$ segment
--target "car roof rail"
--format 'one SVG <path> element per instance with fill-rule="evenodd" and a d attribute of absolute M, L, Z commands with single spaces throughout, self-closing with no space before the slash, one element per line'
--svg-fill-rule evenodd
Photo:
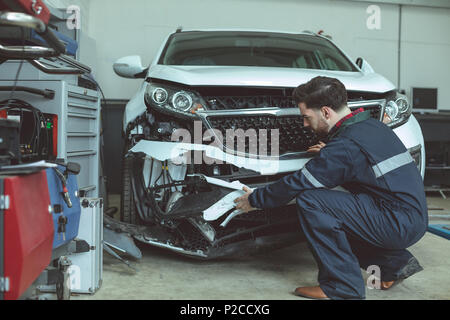
<path fill-rule="evenodd" d="M 321 36 L 329 39 L 332 40 L 332 36 L 328 34 L 326 34 L 325 35 L 324 30 L 320 30 L 317 34 L 319 36 Z"/>
<path fill-rule="evenodd" d="M 332 40 L 332 36 L 328 35 L 329 34 L 324 34 L 324 32 L 325 31 L 321 30 L 320 31 L 316 33 L 317 32 L 313 32 L 309 30 L 305 30 L 301 32 L 304 33 L 310 34 L 315 36 L 324 37 L 329 39 Z"/>
<path fill-rule="evenodd" d="M 304 33 L 305 33 L 313 35 L 317 35 L 317 34 L 309 30 L 305 30 L 301 32 Z"/>

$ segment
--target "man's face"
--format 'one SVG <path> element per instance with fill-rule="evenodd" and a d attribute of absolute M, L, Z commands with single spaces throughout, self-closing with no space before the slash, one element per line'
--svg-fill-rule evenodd
<path fill-rule="evenodd" d="M 308 109 L 305 103 L 301 102 L 298 106 L 302 115 L 304 118 L 304 127 L 309 127 L 317 135 L 319 139 L 326 137 L 330 129 L 325 117 L 320 109 Z"/>

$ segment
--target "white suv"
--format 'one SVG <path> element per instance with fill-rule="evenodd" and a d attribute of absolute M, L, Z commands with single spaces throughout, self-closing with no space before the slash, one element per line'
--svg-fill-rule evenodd
<path fill-rule="evenodd" d="M 363 108 L 371 111 L 372 116 L 390 126 L 410 151 L 422 175 L 424 174 L 424 142 L 419 124 L 411 113 L 411 106 L 406 97 L 398 93 L 394 85 L 376 72 L 360 57 L 355 64 L 327 37 L 308 32 L 300 33 L 219 30 L 189 31 L 177 30 L 168 37 L 152 64 L 147 68 L 143 67 L 139 56 L 120 58 L 114 65 L 115 72 L 121 77 L 145 79 L 139 91 L 127 104 L 123 128 L 127 143 L 123 161 L 123 183 L 121 221 L 139 226 L 133 236 L 138 240 L 194 257 L 206 259 L 235 254 L 245 254 L 256 249 L 281 246 L 299 240 L 300 235 L 295 205 L 290 204 L 274 210 L 262 210 L 241 214 L 233 209 L 232 201 L 240 192 L 242 184 L 252 187 L 260 187 L 302 168 L 312 156 L 305 151 L 317 141 L 315 135 L 303 125 L 302 117 L 292 98 L 292 92 L 299 85 L 319 75 L 337 78 L 347 87 L 350 108 Z"/>

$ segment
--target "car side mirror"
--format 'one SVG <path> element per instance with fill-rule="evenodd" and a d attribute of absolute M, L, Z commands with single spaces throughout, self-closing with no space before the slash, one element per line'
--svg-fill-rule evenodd
<path fill-rule="evenodd" d="M 129 56 L 118 59 L 113 65 L 113 68 L 116 74 L 122 77 L 127 78 L 135 79 L 140 78 L 145 78 L 148 68 L 144 68 L 142 65 L 141 57 L 136 55 L 132 56 Z"/>
<path fill-rule="evenodd" d="M 360 68 L 363 73 L 374 73 L 374 70 L 367 61 L 360 57 L 356 59 L 356 65 Z"/>

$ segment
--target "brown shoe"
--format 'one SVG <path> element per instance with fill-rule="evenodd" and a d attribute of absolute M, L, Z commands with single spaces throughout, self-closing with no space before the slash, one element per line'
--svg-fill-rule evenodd
<path fill-rule="evenodd" d="M 382 290 L 387 290 L 403 282 L 404 279 L 397 279 L 399 280 L 391 281 L 381 281 L 380 288 Z"/>
<path fill-rule="evenodd" d="M 380 286 L 381 290 L 387 290 L 393 286 L 395 282 L 396 281 L 381 281 L 381 285 Z"/>
<path fill-rule="evenodd" d="M 311 299 L 326 300 L 330 300 L 327 296 L 320 287 L 321 286 L 315 286 L 313 287 L 299 287 L 295 289 L 294 293 L 295 295 Z"/>

